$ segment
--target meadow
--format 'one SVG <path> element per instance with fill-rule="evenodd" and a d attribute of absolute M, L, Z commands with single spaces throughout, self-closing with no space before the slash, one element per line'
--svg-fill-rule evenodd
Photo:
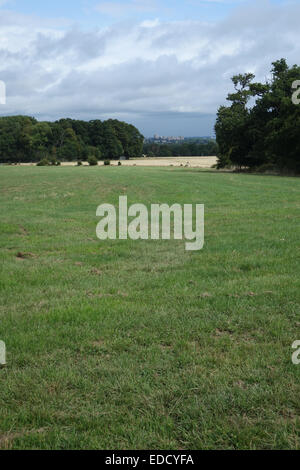
<path fill-rule="evenodd" d="M 299 236 L 300 178 L 225 173 L 190 168 L 86 167 L 4 167 L 0 168 L 1 223 L 0 228 L 0 340 L 5 341 L 7 349 L 7 367 L 0 369 L 0 449 L 300 449 L 299 397 L 300 393 L 300 366 L 292 363 L 292 343 L 300 337 L 300 289 Z M 96 238 L 97 206 L 105 202 L 117 205 L 120 195 L 127 195 L 129 203 L 205 204 L 205 247 L 200 252 L 186 252 L 183 241 L 101 241 Z"/>

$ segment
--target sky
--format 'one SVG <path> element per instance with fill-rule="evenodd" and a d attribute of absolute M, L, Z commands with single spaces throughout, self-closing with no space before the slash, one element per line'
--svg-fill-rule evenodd
<path fill-rule="evenodd" d="M 236 73 L 254 72 L 258 81 L 270 77 L 271 62 L 284 57 L 292 65 L 299 62 L 300 30 L 300 0 L 50 0 L 0 0 L 0 80 L 5 82 L 7 93 L 6 105 L 0 104 L 0 115 L 26 114 L 41 120 L 54 120 L 64 117 L 89 120 L 114 118 L 133 123 L 147 137 L 154 135 L 213 136 L 217 108 L 226 103 L 226 96 L 232 90 L 231 77 Z"/>

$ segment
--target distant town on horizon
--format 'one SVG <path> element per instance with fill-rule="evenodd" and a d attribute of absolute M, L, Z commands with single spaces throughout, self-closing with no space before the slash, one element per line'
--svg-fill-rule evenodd
<path fill-rule="evenodd" d="M 149 142 L 162 143 L 173 143 L 186 141 L 203 140 L 214 140 L 214 136 L 162 136 L 158 134 L 155 134 L 151 137 L 145 137 L 145 141 Z"/>

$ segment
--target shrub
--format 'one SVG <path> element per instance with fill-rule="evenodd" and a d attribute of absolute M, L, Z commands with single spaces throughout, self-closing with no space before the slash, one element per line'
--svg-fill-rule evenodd
<path fill-rule="evenodd" d="M 122 164 L 120 160 L 118 163 L 118 166 L 122 166 Z"/>
<path fill-rule="evenodd" d="M 111 163 L 110 160 L 105 160 L 104 162 L 104 166 L 110 166 Z"/>
<path fill-rule="evenodd" d="M 45 158 L 43 159 L 39 162 L 38 161 L 37 166 L 47 166 L 51 165 L 48 159 Z"/>
<path fill-rule="evenodd" d="M 100 149 L 96 147 L 92 146 L 88 146 L 87 151 L 86 149 L 87 155 L 88 160 L 91 157 L 96 157 L 98 161 L 101 159 L 102 155 Z"/>
<path fill-rule="evenodd" d="M 77 164 L 77 166 L 82 166 L 82 162 L 80 161 L 78 161 Z"/>
<path fill-rule="evenodd" d="M 55 156 L 52 156 L 48 158 L 49 165 L 54 166 L 59 166 L 61 164 L 60 161 L 57 160 Z"/>
<path fill-rule="evenodd" d="M 60 161 L 55 159 L 56 160 L 50 161 L 50 165 L 53 166 L 61 166 L 61 162 Z"/>
<path fill-rule="evenodd" d="M 260 166 L 256 168 L 256 171 L 260 173 L 277 173 L 278 171 L 278 169 L 275 164 L 268 162 L 269 163 L 265 163 Z"/>
<path fill-rule="evenodd" d="M 88 159 L 88 164 L 91 166 L 97 166 L 98 164 L 98 159 L 94 156 L 90 156 Z"/>

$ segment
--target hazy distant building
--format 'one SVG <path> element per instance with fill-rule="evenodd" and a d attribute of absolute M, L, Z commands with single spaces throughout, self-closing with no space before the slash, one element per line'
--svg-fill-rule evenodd
<path fill-rule="evenodd" d="M 153 139 L 148 139 L 158 143 L 174 143 L 182 141 L 183 141 L 186 139 L 182 136 L 161 136 L 157 134 L 154 134 Z"/>

